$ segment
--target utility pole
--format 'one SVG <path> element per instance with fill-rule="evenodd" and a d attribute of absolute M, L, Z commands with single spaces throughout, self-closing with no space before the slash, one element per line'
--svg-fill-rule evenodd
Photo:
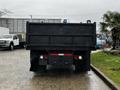
<path fill-rule="evenodd" d="M 30 15 L 30 20 L 32 23 L 32 15 Z"/>

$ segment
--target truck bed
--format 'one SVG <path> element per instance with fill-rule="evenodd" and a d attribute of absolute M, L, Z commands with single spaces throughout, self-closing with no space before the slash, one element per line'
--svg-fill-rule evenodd
<path fill-rule="evenodd" d="M 26 40 L 26 42 L 28 51 L 29 49 L 36 50 L 93 50 L 95 49 L 96 41 L 96 23 L 37 23 L 27 22 Z"/>

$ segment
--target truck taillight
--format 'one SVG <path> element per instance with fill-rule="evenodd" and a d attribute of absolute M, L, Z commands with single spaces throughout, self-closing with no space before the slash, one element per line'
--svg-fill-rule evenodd
<path fill-rule="evenodd" d="M 82 56 L 78 56 L 78 59 L 81 60 L 82 58 Z"/>
<path fill-rule="evenodd" d="M 47 55 L 40 55 L 40 59 L 47 59 L 48 58 Z"/>
<path fill-rule="evenodd" d="M 51 53 L 50 56 L 58 56 L 58 54 L 56 53 Z"/>
<path fill-rule="evenodd" d="M 43 59 L 43 55 L 40 55 L 40 59 Z"/>
<path fill-rule="evenodd" d="M 82 60 L 82 56 L 76 56 L 75 54 L 74 59 L 77 60 Z"/>
<path fill-rule="evenodd" d="M 78 58 L 78 56 L 74 56 L 74 59 L 77 60 Z"/>
<path fill-rule="evenodd" d="M 47 55 L 44 55 L 44 58 L 45 60 L 48 59 Z"/>
<path fill-rule="evenodd" d="M 73 54 L 64 54 L 64 56 L 73 56 Z"/>

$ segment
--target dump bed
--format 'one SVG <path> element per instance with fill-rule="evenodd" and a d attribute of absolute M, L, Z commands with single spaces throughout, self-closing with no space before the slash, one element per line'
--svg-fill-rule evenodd
<path fill-rule="evenodd" d="M 26 40 L 27 45 L 27 49 L 38 50 L 93 50 L 95 49 L 96 41 L 96 23 L 33 23 L 27 22 Z"/>

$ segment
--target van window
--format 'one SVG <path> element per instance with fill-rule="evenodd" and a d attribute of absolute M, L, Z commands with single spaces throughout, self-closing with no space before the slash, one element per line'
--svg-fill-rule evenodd
<path fill-rule="evenodd" d="M 17 39 L 17 36 L 14 36 L 13 39 Z"/>

